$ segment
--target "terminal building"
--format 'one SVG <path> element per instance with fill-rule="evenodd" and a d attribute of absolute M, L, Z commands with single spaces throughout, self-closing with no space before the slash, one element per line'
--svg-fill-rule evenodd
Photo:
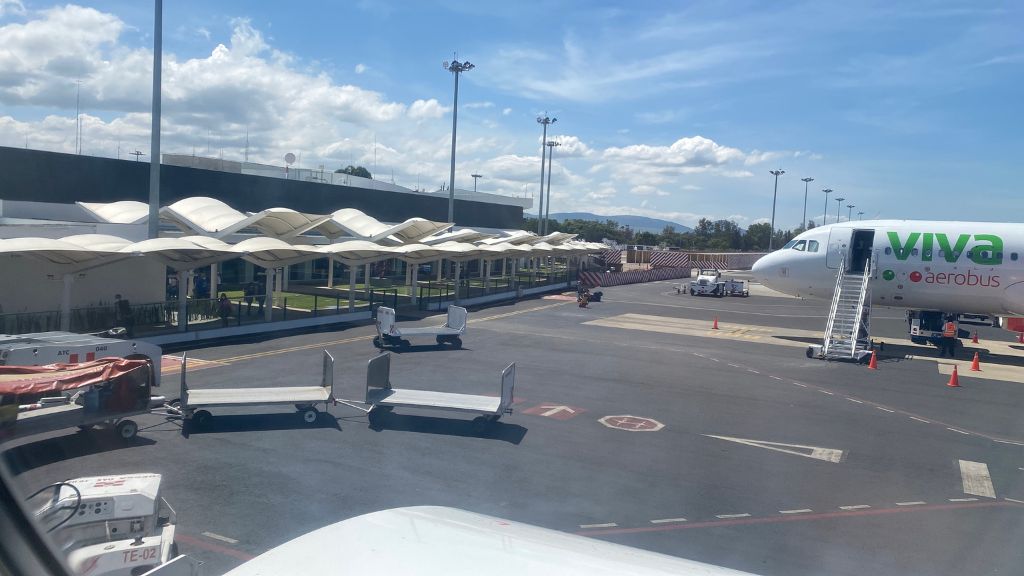
<path fill-rule="evenodd" d="M 15 333 L 56 329 L 82 331 L 103 329 L 119 321 L 115 294 L 131 302 L 133 322 L 157 330 L 185 330 L 188 323 L 230 318 L 237 323 L 323 315 L 369 309 L 374 302 L 436 308 L 461 299 L 494 299 L 505 293 L 570 285 L 589 254 L 602 246 L 574 241 L 573 235 L 557 233 L 542 237 L 519 229 L 528 200 L 459 190 L 455 202 L 456 224 L 447 222 L 448 197 L 347 175 L 288 169 L 191 157 L 167 156 L 161 168 L 160 239 L 147 240 L 149 163 L 0 147 L 0 328 L 0 332 Z M 215 298 L 222 293 L 231 301 L 226 315 Z"/>

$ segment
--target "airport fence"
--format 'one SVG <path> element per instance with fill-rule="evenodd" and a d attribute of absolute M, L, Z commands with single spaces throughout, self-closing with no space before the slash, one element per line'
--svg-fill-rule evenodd
<path fill-rule="evenodd" d="M 690 277 L 691 269 L 687 268 L 662 268 L 647 270 L 638 270 L 623 272 L 579 272 L 579 282 L 590 287 L 603 287 L 647 282 L 670 279 L 685 278 Z"/>

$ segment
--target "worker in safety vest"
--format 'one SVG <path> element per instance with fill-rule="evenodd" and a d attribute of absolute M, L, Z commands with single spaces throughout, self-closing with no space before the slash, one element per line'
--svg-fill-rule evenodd
<path fill-rule="evenodd" d="M 957 329 L 956 325 L 951 316 L 946 318 L 943 328 L 941 343 L 940 356 L 941 357 L 945 356 L 948 352 L 949 357 L 953 358 L 955 354 L 955 349 Z"/>

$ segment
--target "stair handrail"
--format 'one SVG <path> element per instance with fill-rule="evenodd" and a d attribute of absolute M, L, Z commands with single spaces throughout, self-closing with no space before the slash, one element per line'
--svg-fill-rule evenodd
<path fill-rule="evenodd" d="M 870 289 L 869 286 L 870 276 L 869 272 L 871 263 L 871 256 L 869 255 L 865 265 L 858 302 L 853 331 L 854 329 L 851 346 L 851 357 L 855 357 L 860 327 L 863 316 L 864 304 Z M 868 336 L 870 339 L 870 332 Z"/>
<path fill-rule="evenodd" d="M 822 355 L 825 356 L 830 352 L 832 337 L 832 331 L 837 310 L 841 294 L 842 281 L 845 275 L 845 264 L 846 256 L 844 255 L 840 261 L 833 298 L 824 336 L 822 351 Z"/>

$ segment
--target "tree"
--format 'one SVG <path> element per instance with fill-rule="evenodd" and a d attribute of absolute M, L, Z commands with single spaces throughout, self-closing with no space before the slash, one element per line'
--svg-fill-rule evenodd
<path fill-rule="evenodd" d="M 768 223 L 757 223 L 749 226 L 747 232 L 744 236 L 744 249 L 750 251 L 762 251 L 767 250 L 768 245 L 771 234 L 771 225 Z"/>
<path fill-rule="evenodd" d="M 372 179 L 372 175 L 365 167 L 349 165 L 344 168 L 335 169 L 335 173 L 342 173 L 365 178 Z"/>
<path fill-rule="evenodd" d="M 659 245 L 660 240 L 658 235 L 648 231 L 643 231 L 635 234 L 635 242 L 640 245 L 653 246 Z"/>

